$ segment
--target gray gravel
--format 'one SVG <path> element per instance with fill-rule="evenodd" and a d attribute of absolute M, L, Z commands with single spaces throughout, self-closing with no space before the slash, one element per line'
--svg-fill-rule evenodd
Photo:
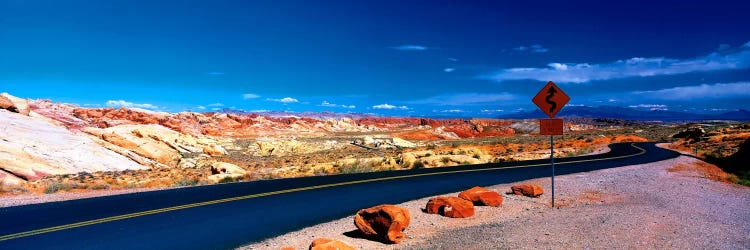
<path fill-rule="evenodd" d="M 706 179 L 691 171 L 667 172 L 668 168 L 679 163 L 693 163 L 698 160 L 684 156 L 675 159 L 652 163 L 556 177 L 556 204 L 560 206 L 554 209 L 550 208 L 550 183 L 548 178 L 524 181 L 541 185 L 547 193 L 536 199 L 503 194 L 505 200 L 501 208 L 477 207 L 475 216 L 463 219 L 452 219 L 420 212 L 430 197 L 398 204 L 411 212 L 412 224 L 406 231 L 407 237 L 401 244 L 391 245 L 346 236 L 342 233 L 355 230 L 352 216 L 307 228 L 243 247 L 243 249 L 277 249 L 288 246 L 306 250 L 312 240 L 321 236 L 342 240 L 360 249 L 512 249 L 525 248 L 542 249 L 621 248 L 636 249 L 750 249 L 750 188 Z M 493 186 L 487 188 L 503 193 L 508 192 L 513 183 Z"/>

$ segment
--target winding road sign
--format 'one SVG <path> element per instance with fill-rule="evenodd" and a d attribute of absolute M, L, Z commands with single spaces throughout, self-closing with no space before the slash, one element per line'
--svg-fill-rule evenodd
<path fill-rule="evenodd" d="M 565 105 L 570 101 L 570 97 L 563 92 L 560 88 L 551 81 L 549 81 L 532 100 L 541 110 L 551 118 L 555 117 L 555 116 L 562 108 Z"/>

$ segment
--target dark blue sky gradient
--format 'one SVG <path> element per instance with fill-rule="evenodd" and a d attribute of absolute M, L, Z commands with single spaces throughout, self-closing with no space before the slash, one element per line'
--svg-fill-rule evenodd
<path fill-rule="evenodd" d="M 547 82 L 540 79 L 498 77 L 499 72 L 521 68 L 548 69 L 550 63 L 604 65 L 636 57 L 676 59 L 676 65 L 715 53 L 721 55 L 739 55 L 727 66 L 712 69 L 711 62 L 693 67 L 686 72 L 649 75 L 650 66 L 638 68 L 635 76 L 568 82 L 552 75 L 536 77 L 558 82 L 576 105 L 616 105 L 698 112 L 715 112 L 750 107 L 750 75 L 750 27 L 747 16 L 750 6 L 746 1 L 675 2 L 629 1 L 542 2 L 509 1 L 218 1 L 34 1 L 0 0 L 0 91 L 23 97 L 42 98 L 91 106 L 107 106 L 108 101 L 124 101 L 129 106 L 176 112 L 185 110 L 204 111 L 221 108 L 252 110 L 327 111 L 417 116 L 495 116 L 533 107 L 529 99 Z M 659 94 L 693 90 L 706 84 L 704 99 L 659 98 Z M 399 50 L 404 45 L 421 46 L 425 50 Z M 712 93 L 716 89 L 728 86 L 739 91 Z M 243 94 L 255 94 L 256 98 L 243 98 Z"/>

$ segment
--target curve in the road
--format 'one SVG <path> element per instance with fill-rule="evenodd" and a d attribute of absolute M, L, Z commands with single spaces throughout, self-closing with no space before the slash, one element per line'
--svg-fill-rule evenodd
<path fill-rule="evenodd" d="M 545 160 L 474 165 L 457 167 L 300 178 L 195 187 L 14 207 L 0 209 L 0 248 L 43 248 L 69 246 L 63 248 L 133 248 L 146 241 L 153 248 L 196 248 L 229 248 L 329 220 L 353 214 L 357 209 L 381 203 L 397 203 L 422 197 L 456 191 L 476 185 L 491 185 L 547 176 L 549 163 Z M 677 153 L 656 147 L 651 143 L 613 144 L 609 153 L 599 155 L 558 159 L 556 163 L 558 175 L 642 163 L 677 157 Z"/>

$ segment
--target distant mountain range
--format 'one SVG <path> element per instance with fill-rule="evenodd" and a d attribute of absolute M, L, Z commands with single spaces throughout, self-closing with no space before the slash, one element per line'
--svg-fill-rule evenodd
<path fill-rule="evenodd" d="M 632 108 L 612 106 L 605 106 L 593 107 L 581 106 L 579 107 L 565 107 L 558 113 L 557 117 L 605 118 L 644 121 L 690 121 L 713 120 L 725 120 L 750 121 L 750 112 L 746 110 L 742 109 L 719 114 L 699 114 L 683 112 L 663 110 L 657 110 L 645 111 Z M 506 119 L 525 119 L 548 118 L 543 112 L 538 110 L 505 115 L 497 118 Z"/>
<path fill-rule="evenodd" d="M 742 109 L 718 114 L 701 114 L 663 110 L 640 110 L 633 108 L 613 106 L 602 106 L 596 107 L 580 106 L 564 107 L 559 113 L 557 117 L 575 118 L 604 118 L 639 121 L 665 121 L 669 122 L 678 121 L 730 120 L 739 121 L 750 121 L 750 111 Z M 228 109 L 224 109 L 217 112 L 240 115 L 256 114 L 271 117 L 302 117 L 320 119 L 319 120 L 349 118 L 356 119 L 368 117 L 382 117 L 374 114 L 348 113 L 320 112 L 298 112 L 276 111 L 259 111 L 251 112 Z M 533 111 L 514 113 L 495 117 L 501 119 L 527 119 L 548 118 L 541 110 L 537 109 Z M 460 117 L 448 115 L 442 116 L 431 116 L 423 118 L 444 119 L 462 118 L 469 119 L 472 117 Z"/>

